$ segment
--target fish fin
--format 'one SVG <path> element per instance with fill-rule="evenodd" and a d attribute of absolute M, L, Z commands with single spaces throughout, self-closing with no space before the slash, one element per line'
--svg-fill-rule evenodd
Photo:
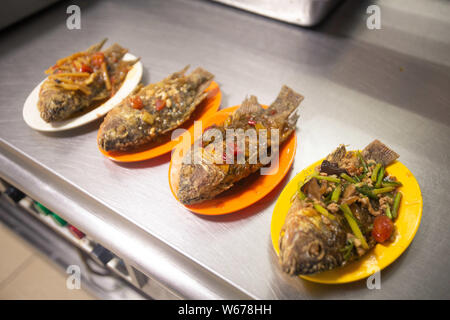
<path fill-rule="evenodd" d="M 262 107 L 259 103 L 256 96 L 251 95 L 250 97 L 246 97 L 244 101 L 242 102 L 240 107 L 234 112 L 233 117 L 234 119 L 238 119 L 243 115 L 254 115 L 262 111 Z"/>
<path fill-rule="evenodd" d="M 362 155 L 366 161 L 371 159 L 378 163 L 382 163 L 385 167 L 390 164 L 398 158 L 399 158 L 399 154 L 394 151 L 378 140 L 376 139 L 364 148 Z"/>
<path fill-rule="evenodd" d="M 115 43 L 110 46 L 110 47 L 105 50 L 104 49 L 104 54 L 106 57 L 113 56 L 114 56 L 115 59 L 120 60 L 128 51 L 129 50 L 116 43 Z"/>
<path fill-rule="evenodd" d="M 194 84 L 194 86 L 198 86 L 196 90 L 196 95 L 193 102 L 189 105 L 182 119 L 180 119 L 180 123 L 183 123 L 188 120 L 197 107 L 208 95 L 208 93 L 204 91 L 211 83 L 214 76 L 213 74 L 199 67 L 197 68 L 188 76 Z M 182 70 L 177 73 L 184 75 L 189 65 Z M 174 128 L 169 128 L 166 130 L 162 131 L 163 135 Z"/>
<path fill-rule="evenodd" d="M 121 59 L 120 64 L 125 65 L 129 67 L 131 67 L 135 65 L 135 64 L 141 60 L 141 58 L 139 57 L 133 60 L 128 60 L 126 61 L 122 60 Z"/>
<path fill-rule="evenodd" d="M 198 95 L 202 94 L 206 88 L 208 88 L 212 81 L 214 77 L 214 75 L 208 71 L 200 67 L 197 67 L 189 76 L 192 81 L 198 85 L 197 92 Z"/>
<path fill-rule="evenodd" d="M 332 153 L 327 156 L 326 160 L 332 163 L 336 163 L 337 164 L 343 159 L 347 152 L 346 149 L 345 145 L 341 144 L 338 148 L 335 149 Z"/>
<path fill-rule="evenodd" d="M 102 47 L 103 47 L 104 43 L 109 39 L 105 38 L 98 43 L 93 45 L 86 50 L 86 52 L 92 53 L 95 52 L 99 51 Z"/>
<path fill-rule="evenodd" d="M 184 67 L 184 68 L 179 71 L 175 72 L 167 77 L 165 80 L 170 80 L 180 78 L 185 76 L 186 71 L 190 68 L 190 64 L 189 64 Z"/>
<path fill-rule="evenodd" d="M 299 105 L 304 98 L 303 96 L 285 85 L 283 85 L 276 99 L 265 112 L 274 124 L 274 127 L 283 128 L 283 127 L 289 129 L 288 131 L 292 131 L 295 127 L 297 121 L 299 117 L 298 108 Z"/>
<path fill-rule="evenodd" d="M 276 111 L 277 113 L 281 113 L 286 112 L 290 115 L 297 108 L 304 98 L 302 95 L 296 92 L 287 86 L 283 85 L 277 97 L 267 110 L 270 114 L 271 112 Z"/>

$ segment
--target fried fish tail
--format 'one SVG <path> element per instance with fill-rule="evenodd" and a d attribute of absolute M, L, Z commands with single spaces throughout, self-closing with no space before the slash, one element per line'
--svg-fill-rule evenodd
<path fill-rule="evenodd" d="M 285 140 L 292 132 L 295 128 L 299 115 L 297 111 L 299 104 L 303 101 L 304 97 L 290 88 L 285 85 L 284 84 L 275 100 L 265 112 L 267 116 L 271 116 L 271 120 L 274 127 L 281 129 L 280 138 L 281 142 Z"/>
<path fill-rule="evenodd" d="M 177 127 L 181 125 L 188 120 L 199 105 L 207 96 L 206 88 L 208 88 L 213 80 L 214 75 L 206 70 L 200 67 L 197 68 L 193 71 L 187 76 L 184 76 L 184 74 L 189 66 L 188 65 L 179 73 L 186 78 L 187 78 L 187 83 L 188 85 L 187 90 L 192 92 L 194 95 L 193 101 L 185 107 L 183 112 L 178 120 L 176 124 L 171 125 L 167 126 L 160 131 L 161 135 L 171 131 Z"/>
<path fill-rule="evenodd" d="M 385 166 L 387 166 L 397 159 L 399 158 L 399 154 L 394 151 L 378 140 L 375 140 L 366 146 L 362 152 L 362 156 L 367 160 L 373 160 L 378 163 L 382 163 Z"/>
<path fill-rule="evenodd" d="M 94 53 L 100 51 L 104 44 L 106 43 L 107 39 L 108 38 L 104 38 L 104 39 L 100 41 L 100 42 L 89 47 L 86 51 L 88 53 Z"/>
<path fill-rule="evenodd" d="M 200 67 L 198 67 L 189 75 L 191 82 L 192 80 L 192 85 L 197 88 L 197 92 L 198 94 L 203 93 L 204 90 L 209 87 L 214 77 L 214 75 L 208 71 Z"/>

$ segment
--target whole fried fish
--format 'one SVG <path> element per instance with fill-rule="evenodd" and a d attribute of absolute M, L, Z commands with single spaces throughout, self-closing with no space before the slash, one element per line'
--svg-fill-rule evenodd
<path fill-rule="evenodd" d="M 250 144 L 257 145 L 261 139 L 265 139 L 269 150 L 272 146 L 268 136 L 264 138 L 260 135 L 261 129 L 266 129 L 270 133 L 271 129 L 279 129 L 279 144 L 286 140 L 294 130 L 298 118 L 297 109 L 304 97 L 284 85 L 277 98 L 269 108 L 265 109 L 259 104 L 255 96 L 245 99 L 241 105 L 222 125 L 213 127 L 223 135 L 222 148 L 223 154 L 217 151 L 213 143 L 208 144 L 197 150 L 193 145 L 185 157 L 196 159 L 200 159 L 200 163 L 184 159 L 179 171 L 177 197 L 183 204 L 195 204 L 213 198 L 224 191 L 232 187 L 234 183 L 248 176 L 259 169 L 264 165 L 257 157 L 257 150 L 250 148 Z M 244 131 L 250 129 L 258 129 L 254 136 L 246 138 L 245 150 L 239 150 L 235 143 L 230 149 L 232 154 L 227 154 L 225 134 L 232 129 L 240 129 Z M 240 162 L 233 160 L 241 152 L 245 160 Z M 230 156 L 234 163 L 229 163 Z M 205 137 L 210 130 L 204 132 Z M 198 153 L 204 151 L 203 156 Z M 218 158 L 226 161 L 218 161 Z"/>
<path fill-rule="evenodd" d="M 381 174 L 382 183 L 391 184 L 392 188 L 377 189 L 371 177 L 376 167 L 382 165 L 387 166 L 400 156 L 379 141 L 375 140 L 360 153 L 345 150 L 345 146 L 341 145 L 323 161 L 321 166 L 299 189 L 293 200 L 280 234 L 279 246 L 280 250 L 279 261 L 283 271 L 291 275 L 305 275 L 330 270 L 347 264 L 363 255 L 377 243 L 373 236 L 374 222 L 378 216 L 383 216 L 388 214 L 387 210 L 393 207 L 393 199 L 397 192 L 396 188 L 401 184 L 395 181 L 395 177 L 385 176 L 384 168 Z M 346 216 L 344 212 L 344 204 L 351 212 Z M 387 191 L 376 195 L 373 190 Z M 339 178 L 339 175 L 347 175 L 350 179 Z M 340 195 L 334 194 L 337 187 Z M 331 201 L 333 194 L 338 197 Z M 351 227 L 351 219 L 355 222 Z M 336 183 L 337 179 L 341 182 Z"/>
<path fill-rule="evenodd" d="M 178 127 L 188 120 L 197 107 L 207 96 L 205 90 L 210 84 L 214 76 L 209 72 L 201 68 L 197 68 L 190 75 L 185 75 L 189 65 L 182 70 L 171 75 L 158 83 L 147 85 L 131 95 L 108 113 L 100 127 L 98 145 L 106 151 L 127 151 L 153 141 L 158 137 Z"/>
<path fill-rule="evenodd" d="M 138 60 L 128 61 L 123 61 L 122 58 L 127 53 L 127 49 L 123 48 L 118 44 L 114 44 L 103 52 L 100 50 L 106 39 L 84 51 L 76 53 L 68 57 L 61 59 L 52 67 L 45 72 L 50 74 L 46 81 L 42 84 L 39 95 L 38 108 L 42 119 L 47 122 L 51 122 L 64 120 L 79 112 L 83 111 L 94 105 L 98 102 L 108 99 L 116 92 L 123 82 L 128 72 Z"/>

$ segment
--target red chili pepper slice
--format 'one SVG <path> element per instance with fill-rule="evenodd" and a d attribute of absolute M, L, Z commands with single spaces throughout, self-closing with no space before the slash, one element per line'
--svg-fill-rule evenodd
<path fill-rule="evenodd" d="M 138 96 L 134 96 L 136 97 L 130 97 L 129 100 L 132 108 L 140 110 L 143 108 L 143 103 L 140 97 Z"/>
<path fill-rule="evenodd" d="M 79 72 L 85 72 L 92 73 L 93 71 L 91 67 L 87 65 L 83 64 L 82 63 L 81 69 L 80 67 Z"/>
<path fill-rule="evenodd" d="M 162 110 L 165 106 L 166 105 L 166 101 L 165 100 L 157 99 L 156 99 L 155 103 L 155 107 L 157 111 L 158 111 Z"/>
<path fill-rule="evenodd" d="M 94 54 L 93 54 L 91 58 L 91 62 L 94 67 L 96 68 L 100 68 L 102 64 L 105 60 L 105 58 L 103 52 L 98 52 Z"/>

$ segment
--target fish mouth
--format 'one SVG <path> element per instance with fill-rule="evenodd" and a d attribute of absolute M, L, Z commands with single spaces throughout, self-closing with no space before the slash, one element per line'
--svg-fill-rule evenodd
<path fill-rule="evenodd" d="M 180 176 L 179 185 L 177 193 L 177 197 L 180 202 L 184 204 L 189 205 L 197 203 L 214 198 L 218 194 L 224 191 L 231 186 L 222 183 L 225 174 L 221 170 L 214 165 L 203 163 L 201 164 L 183 164 L 180 170 Z"/>
<path fill-rule="evenodd" d="M 194 186 L 195 182 L 190 180 L 189 182 L 183 183 L 177 193 L 177 197 L 180 202 L 185 205 L 191 205 L 205 201 L 211 199 L 211 196 L 207 194 L 202 194 L 204 193 L 200 192 L 199 188 Z"/>
<path fill-rule="evenodd" d="M 41 110 L 40 114 L 42 119 L 47 122 L 51 122 L 63 120 L 65 111 L 67 109 L 65 103 L 64 105 L 64 101 L 56 101 L 53 99 L 45 101 L 41 105 Z"/>
<path fill-rule="evenodd" d="M 114 142 L 106 137 L 107 136 L 101 136 L 98 140 L 98 144 L 100 148 L 106 151 L 111 151 L 114 147 Z"/>
<path fill-rule="evenodd" d="M 184 197 L 180 197 L 179 200 L 182 204 L 187 205 L 191 205 L 207 200 L 206 198 L 200 197 L 194 197 L 190 198 Z"/>
<path fill-rule="evenodd" d="M 129 149 L 129 147 L 130 143 L 128 139 L 124 138 L 118 138 L 111 134 L 105 134 L 101 136 L 100 136 L 98 140 L 98 143 L 99 147 L 108 152 L 119 152 L 124 151 Z"/>

